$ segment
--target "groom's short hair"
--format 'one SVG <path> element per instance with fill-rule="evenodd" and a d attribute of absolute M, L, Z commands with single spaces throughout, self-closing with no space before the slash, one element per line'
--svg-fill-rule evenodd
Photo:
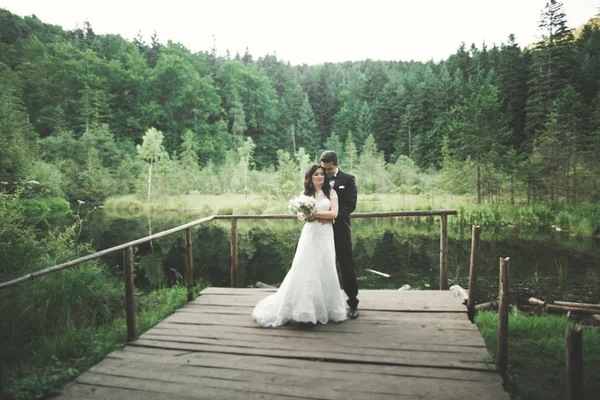
<path fill-rule="evenodd" d="M 336 152 L 331 150 L 327 150 L 322 153 L 322 154 L 320 158 L 321 162 L 329 163 L 330 162 L 334 165 L 338 165 L 338 160 L 339 162 L 338 156 Z"/>

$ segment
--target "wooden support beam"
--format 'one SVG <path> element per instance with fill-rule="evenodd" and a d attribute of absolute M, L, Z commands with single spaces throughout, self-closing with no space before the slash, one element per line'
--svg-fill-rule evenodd
<path fill-rule="evenodd" d="M 135 307 L 133 269 L 134 271 L 133 258 L 133 247 L 128 247 L 123 250 L 124 256 L 124 269 L 125 291 L 125 305 L 126 313 L 127 335 L 127 341 L 133 341 L 136 337 L 136 326 Z"/>
<path fill-rule="evenodd" d="M 480 226 L 472 225 L 472 241 L 470 263 L 470 271 L 469 278 L 468 295 L 467 306 L 468 316 L 471 322 L 474 322 L 475 310 L 475 299 L 477 291 L 477 267 L 479 255 Z"/>
<path fill-rule="evenodd" d="M 581 327 L 569 327 L 566 331 L 566 358 L 567 400 L 584 400 L 583 364 L 582 331 Z"/>
<path fill-rule="evenodd" d="M 448 247 L 447 224 L 447 215 L 441 215 L 440 218 L 440 290 L 448 290 Z"/>
<path fill-rule="evenodd" d="M 192 232 L 190 227 L 186 231 L 186 264 L 187 286 L 187 298 L 188 302 L 193 301 L 194 299 L 193 288 L 194 284 L 193 273 L 193 264 L 192 241 Z"/>
<path fill-rule="evenodd" d="M 497 361 L 497 366 L 505 384 L 508 379 L 507 367 L 508 363 L 508 330 L 509 302 L 508 298 L 509 292 L 509 274 L 510 258 L 500 258 L 499 291 L 498 324 L 498 338 Z"/>
<path fill-rule="evenodd" d="M 231 223 L 231 256 L 230 279 L 230 285 L 233 289 L 238 287 L 238 252 L 237 229 L 237 218 L 232 218 Z"/>

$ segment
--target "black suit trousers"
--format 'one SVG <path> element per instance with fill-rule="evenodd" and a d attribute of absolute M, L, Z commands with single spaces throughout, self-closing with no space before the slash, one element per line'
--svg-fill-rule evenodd
<path fill-rule="evenodd" d="M 348 298 L 347 304 L 352 308 L 356 308 L 359 302 L 357 298 L 358 292 L 358 287 L 352 249 L 352 237 L 350 221 L 348 218 L 344 220 L 336 220 L 334 227 L 334 237 L 336 254 L 342 274 L 342 280 L 343 288 Z"/>

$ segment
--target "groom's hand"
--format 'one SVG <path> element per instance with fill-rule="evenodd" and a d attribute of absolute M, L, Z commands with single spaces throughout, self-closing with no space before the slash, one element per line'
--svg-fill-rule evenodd
<path fill-rule="evenodd" d="M 329 224 L 333 222 L 333 220 L 329 219 L 317 219 L 317 223 L 318 222 L 323 225 L 325 225 Z"/>

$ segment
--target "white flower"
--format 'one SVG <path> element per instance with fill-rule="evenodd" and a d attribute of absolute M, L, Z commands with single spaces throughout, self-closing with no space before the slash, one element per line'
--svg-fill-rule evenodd
<path fill-rule="evenodd" d="M 303 194 L 296 198 L 290 201 L 288 205 L 288 209 L 291 214 L 295 214 L 299 220 L 304 220 L 306 219 L 316 212 L 316 202 L 314 198 Z"/>

